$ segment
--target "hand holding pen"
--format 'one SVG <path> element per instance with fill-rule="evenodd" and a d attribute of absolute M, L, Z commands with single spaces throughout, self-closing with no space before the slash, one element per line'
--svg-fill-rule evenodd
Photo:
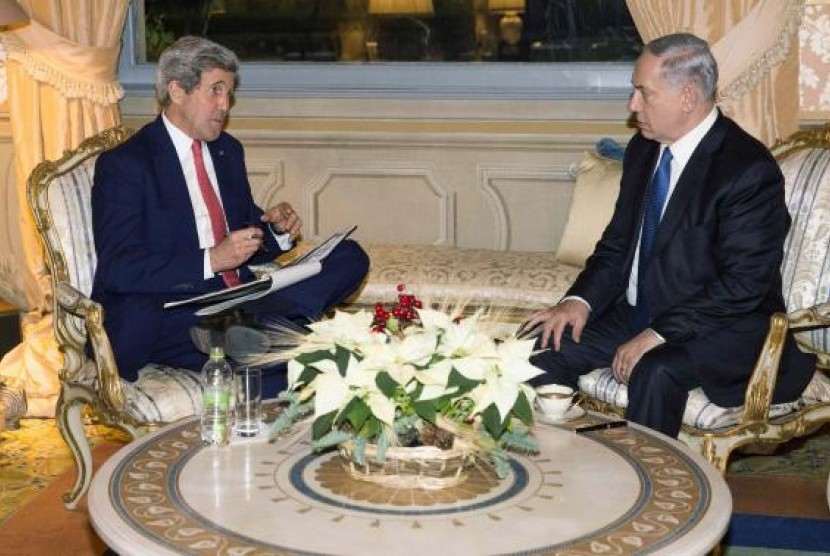
<path fill-rule="evenodd" d="M 288 233 L 292 240 L 296 240 L 300 233 L 302 226 L 302 222 L 298 214 L 289 203 L 281 202 L 264 213 L 261 221 L 269 223 L 272 229 L 278 234 Z"/>

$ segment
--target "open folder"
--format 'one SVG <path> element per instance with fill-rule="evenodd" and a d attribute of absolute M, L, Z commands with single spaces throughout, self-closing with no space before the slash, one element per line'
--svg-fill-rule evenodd
<path fill-rule="evenodd" d="M 334 234 L 304 255 L 284 266 L 277 268 L 266 273 L 258 279 L 237 286 L 203 294 L 193 297 L 170 302 L 164 304 L 164 309 L 188 305 L 202 305 L 195 314 L 199 316 L 212 315 L 247 301 L 254 300 L 299 282 L 317 274 L 321 271 L 323 260 L 345 239 L 358 227 L 353 226 L 348 230 Z"/>

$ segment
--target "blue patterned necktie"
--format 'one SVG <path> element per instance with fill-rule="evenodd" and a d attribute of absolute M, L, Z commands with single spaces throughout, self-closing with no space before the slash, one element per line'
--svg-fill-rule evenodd
<path fill-rule="evenodd" d="M 637 305 L 634 309 L 634 328 L 643 329 L 647 327 L 651 319 L 646 306 L 645 300 L 646 296 L 643 284 L 660 221 L 662 212 L 667 198 L 670 181 L 670 167 L 672 156 L 670 149 L 665 147 L 651 182 L 646 197 L 640 244 L 637 284 Z"/>

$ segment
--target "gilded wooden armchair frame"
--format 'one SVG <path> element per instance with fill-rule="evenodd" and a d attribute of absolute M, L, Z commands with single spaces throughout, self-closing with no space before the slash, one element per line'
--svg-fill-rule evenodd
<path fill-rule="evenodd" d="M 44 161 L 34 169 L 27 182 L 27 194 L 29 206 L 46 252 L 46 260 L 53 287 L 53 326 L 58 345 L 64 360 L 59 374 L 61 389 L 56 410 L 57 425 L 71 452 L 77 468 L 77 477 L 70 491 L 64 494 L 63 501 L 67 508 L 74 509 L 89 487 L 92 477 L 92 459 L 90 446 L 84 430 L 84 407 L 90 408 L 98 422 L 116 427 L 135 437 L 155 428 L 161 424 L 138 422 L 125 412 L 125 396 L 109 341 L 103 327 L 103 311 L 100 305 L 89 298 L 88 283 L 85 288 L 75 282 L 72 265 L 83 264 L 75 252 L 72 261 L 68 257 L 71 241 L 57 225 L 53 195 L 63 194 L 57 189 L 73 183 L 73 174 L 84 172 L 90 176 L 94 161 L 100 153 L 121 143 L 133 133 L 129 128 L 118 126 L 87 139 L 75 149 L 68 151 L 57 161 Z M 91 226 L 82 223 L 73 223 L 70 233 L 87 234 L 91 243 Z M 94 362 L 88 359 L 85 347 L 88 337 L 93 348 Z M 89 245 L 90 253 L 94 260 L 94 246 Z"/>
<path fill-rule="evenodd" d="M 830 422 L 830 399 L 807 405 L 778 417 L 770 417 L 770 407 L 787 330 L 799 331 L 830 327 L 830 303 L 825 302 L 784 314 L 779 312 L 771 316 L 769 330 L 748 384 L 739 420 L 736 424 L 720 429 L 707 429 L 697 428 L 684 424 L 678 438 L 700 453 L 721 472 L 725 473 L 730 455 L 735 449 L 749 445 L 765 445 L 769 448 L 781 443 L 810 434 L 826 423 Z M 785 140 L 778 142 L 771 148 L 779 163 L 805 149 L 830 150 L 830 123 L 822 127 L 797 132 Z M 622 415 L 623 409 L 583 394 L 583 400 L 586 407 L 603 412 Z M 816 353 L 818 357 L 818 373 L 830 374 L 830 354 L 819 351 L 799 340 L 800 347 L 805 351 Z"/>

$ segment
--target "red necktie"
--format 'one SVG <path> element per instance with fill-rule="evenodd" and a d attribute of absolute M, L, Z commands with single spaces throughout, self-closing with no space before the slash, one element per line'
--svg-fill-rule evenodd
<path fill-rule="evenodd" d="M 201 141 L 195 140 L 192 145 L 192 150 L 198 184 L 209 214 L 212 229 L 215 242 L 214 245 L 218 244 L 224 239 L 226 228 L 226 221 L 223 209 L 208 176 L 204 163 L 202 151 Z M 227 287 L 238 286 L 241 282 L 238 275 L 234 269 L 220 272 Z"/>

